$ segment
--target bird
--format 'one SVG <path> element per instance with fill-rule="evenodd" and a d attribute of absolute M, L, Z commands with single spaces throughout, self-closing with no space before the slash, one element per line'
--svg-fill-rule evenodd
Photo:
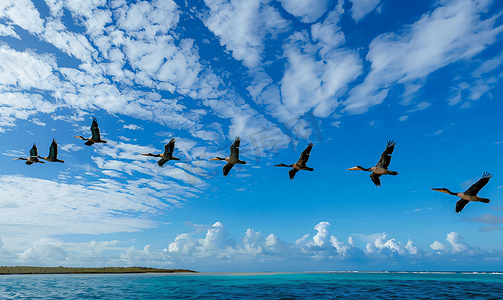
<path fill-rule="evenodd" d="M 21 158 L 23 157 L 12 159 L 15 160 L 25 160 L 27 165 L 31 165 L 34 163 L 45 163 L 45 162 L 38 160 L 38 150 L 36 145 L 34 142 L 33 146 L 30 151 L 30 157 L 26 159 L 27 158 Z"/>
<path fill-rule="evenodd" d="M 90 146 L 94 144 L 95 143 L 107 143 L 107 141 L 103 140 L 101 140 L 100 135 L 100 133 L 97 121 L 96 122 L 96 118 L 93 118 L 93 121 L 90 129 L 91 129 L 92 134 L 91 138 L 85 138 L 81 136 L 75 136 L 73 137 L 78 138 L 86 141 L 84 144 L 88 146 Z"/>
<path fill-rule="evenodd" d="M 289 167 L 293 168 L 289 171 L 289 177 L 292 181 L 299 170 L 315 171 L 313 170 L 315 169 L 306 166 L 306 164 L 309 158 L 311 150 L 314 145 L 313 143 L 309 143 L 305 150 L 302 153 L 297 163 L 291 165 L 281 164 L 275 165 L 273 166 L 284 167 Z"/>
<path fill-rule="evenodd" d="M 231 153 L 229 157 L 224 158 L 218 157 L 208 160 L 211 161 L 226 161 L 227 163 L 223 168 L 223 174 L 225 178 L 227 176 L 229 172 L 235 164 L 246 164 L 246 162 L 239 159 L 239 154 L 240 138 L 236 137 L 235 141 L 233 143 L 230 148 Z"/>
<path fill-rule="evenodd" d="M 58 147 L 57 143 L 55 139 L 53 139 L 49 151 L 49 155 L 46 157 L 37 156 L 40 158 L 50 162 L 57 162 L 64 163 L 64 161 L 57 158 L 58 152 Z"/>
<path fill-rule="evenodd" d="M 455 212 L 457 213 L 461 212 L 466 205 L 471 201 L 478 202 L 489 203 L 491 200 L 477 196 L 477 193 L 487 184 L 489 180 L 492 176 L 492 174 L 485 172 L 481 178 L 463 193 L 460 192 L 456 193 L 452 192 L 446 188 L 430 188 L 433 190 L 441 192 L 460 197 L 460 199 L 456 203 Z"/>
<path fill-rule="evenodd" d="M 369 168 L 365 168 L 358 166 L 350 168 L 346 170 L 360 170 L 373 172 L 370 175 L 371 180 L 377 187 L 381 187 L 380 176 L 383 175 L 398 175 L 398 172 L 387 170 L 390 163 L 392 153 L 396 144 L 394 141 L 388 139 L 386 148 L 382 154 L 380 159 L 376 166 Z"/>
<path fill-rule="evenodd" d="M 142 154 L 140 155 L 156 157 L 161 157 L 161 158 L 157 163 L 161 168 L 167 161 L 172 160 L 181 160 L 178 158 L 173 156 L 173 151 L 175 147 L 175 138 L 171 138 L 170 142 L 164 145 L 164 153 L 160 154 L 154 154 L 150 153 L 146 154 Z"/>

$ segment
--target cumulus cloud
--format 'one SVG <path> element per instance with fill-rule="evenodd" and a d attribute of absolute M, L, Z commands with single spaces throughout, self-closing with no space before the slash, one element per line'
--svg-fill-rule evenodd
<path fill-rule="evenodd" d="M 66 242 L 51 238 L 43 238 L 15 250 L 11 248 L 12 242 L 6 240 L 5 244 L 0 246 L 0 262 L 8 265 L 23 264 L 50 266 L 58 265 L 69 266 L 116 266 L 139 265 L 146 266 L 216 270 L 284 270 L 293 264 L 307 270 L 331 268 L 336 265 L 339 270 L 361 270 L 376 269 L 391 270 L 416 269 L 419 262 L 431 266 L 448 267 L 452 270 L 461 269 L 457 259 L 461 257 L 486 265 L 498 263 L 503 255 L 502 251 L 487 251 L 468 245 L 457 232 L 447 233 L 446 245 L 436 241 L 430 245 L 431 250 L 425 250 L 418 247 L 409 238 L 405 244 L 383 234 L 359 236 L 370 241 L 363 250 L 355 246 L 351 236 L 346 244 L 330 233 L 331 224 L 322 221 L 313 228 L 318 233 L 311 238 L 306 234 L 294 243 L 285 242 L 273 233 L 266 235 L 251 228 L 247 229 L 239 243 L 231 236 L 228 229 L 220 222 L 216 222 L 212 225 L 202 225 L 186 222 L 192 228 L 192 232 L 179 234 L 165 247 L 148 244 L 139 248 L 135 246 L 125 246 L 131 242 L 115 240 L 110 241 Z"/>

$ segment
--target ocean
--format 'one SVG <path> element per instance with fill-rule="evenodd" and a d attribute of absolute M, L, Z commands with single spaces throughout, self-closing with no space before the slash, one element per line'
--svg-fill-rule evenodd
<path fill-rule="evenodd" d="M 270 273 L 254 274 L 232 273 L 205 273 L 197 275 L 133 274 L 38 275 L 8 275 L 0 276 L 0 299 L 427 299 L 503 299 L 503 274 L 499 273 L 474 274 L 467 273 L 354 273 L 322 272 L 324 273 L 296 273 L 284 274 Z"/>

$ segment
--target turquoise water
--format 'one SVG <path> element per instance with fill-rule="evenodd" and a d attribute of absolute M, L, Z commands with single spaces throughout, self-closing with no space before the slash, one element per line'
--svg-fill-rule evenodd
<path fill-rule="evenodd" d="M 292 274 L 245 276 L 216 276 L 200 275 L 194 276 L 150 274 L 56 275 L 14 275 L 0 276 L 0 299 L 7 299 L 406 299 L 503 299 L 503 274 L 459 274 L 371 273 L 323 273 L 321 274 Z"/>

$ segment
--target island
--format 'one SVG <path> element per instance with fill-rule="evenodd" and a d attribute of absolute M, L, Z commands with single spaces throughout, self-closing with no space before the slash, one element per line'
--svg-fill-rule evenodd
<path fill-rule="evenodd" d="M 0 275 L 19 274 L 98 274 L 102 273 L 111 274 L 140 273 L 199 273 L 195 271 L 184 269 L 159 269 L 147 267 L 106 267 L 96 268 L 74 267 L 43 267 L 21 266 L 0 266 Z"/>

